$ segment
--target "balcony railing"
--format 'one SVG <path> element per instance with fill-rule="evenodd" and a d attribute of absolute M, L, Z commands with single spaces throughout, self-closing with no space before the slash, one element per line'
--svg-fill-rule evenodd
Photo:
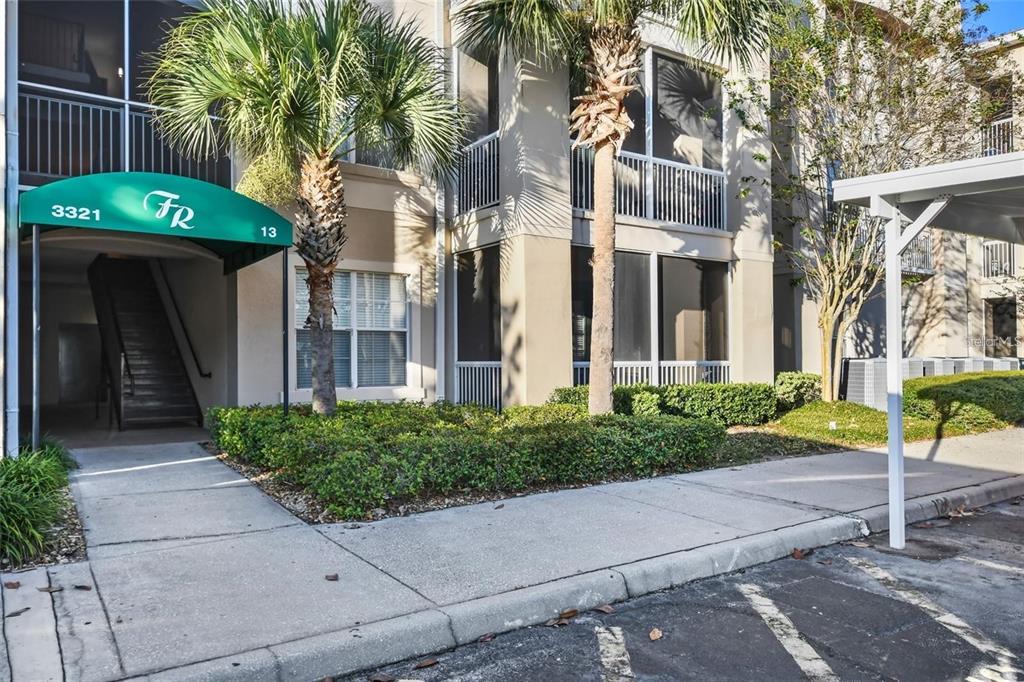
<path fill-rule="evenodd" d="M 630 385 L 635 384 L 657 384 L 662 385 L 708 383 L 730 383 L 730 361 L 705 361 L 661 361 L 657 363 L 657 371 L 652 361 L 618 361 L 613 363 L 614 380 L 616 384 Z M 573 384 L 578 385 L 589 383 L 590 362 L 573 362 Z"/>
<path fill-rule="evenodd" d="M 724 172 L 623 151 L 616 157 L 615 178 L 616 211 L 620 215 L 653 220 L 661 223 L 726 230 L 726 200 Z M 589 149 L 573 149 L 572 154 L 572 196 L 574 208 L 586 211 L 593 211 L 593 151 Z"/>
<path fill-rule="evenodd" d="M 496 205 L 499 201 L 499 140 L 498 133 L 494 132 L 479 139 L 463 149 L 459 163 L 456 199 L 456 213 L 460 214 L 481 208 Z"/>
<path fill-rule="evenodd" d="M 987 278 L 994 278 L 1011 277 L 1015 274 L 1013 245 L 1007 242 L 997 241 L 990 241 L 983 244 L 983 276 Z"/>
<path fill-rule="evenodd" d="M 121 103 L 77 93 L 67 94 L 24 91 L 19 91 L 19 170 L 25 184 L 37 184 L 68 177 L 94 173 L 124 171 L 145 171 L 182 175 L 227 186 L 231 180 L 230 160 L 224 155 L 200 160 L 190 159 L 172 150 L 163 140 L 153 125 L 152 108 L 144 105 Z"/>
<path fill-rule="evenodd" d="M 982 156 L 1010 153 L 1014 151 L 1014 141 L 1013 118 L 1008 117 L 990 123 L 982 132 Z"/>
<path fill-rule="evenodd" d="M 903 271 L 908 273 L 927 274 L 935 273 L 932 256 L 932 235 L 929 229 L 920 233 L 907 247 L 902 256 L 902 263 Z"/>
<path fill-rule="evenodd" d="M 455 381 L 454 402 L 461 404 L 478 404 L 500 409 L 501 405 L 502 384 L 501 377 L 501 361 L 456 361 L 455 366 Z"/>

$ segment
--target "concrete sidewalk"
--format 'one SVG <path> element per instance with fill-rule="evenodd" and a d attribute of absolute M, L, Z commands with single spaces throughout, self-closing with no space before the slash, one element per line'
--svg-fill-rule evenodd
<path fill-rule="evenodd" d="M 545 621 L 567 608 L 585 609 L 782 557 L 794 549 L 825 545 L 886 528 L 885 454 L 868 451 L 839 453 L 528 496 L 370 523 L 311 526 L 302 523 L 233 471 L 193 444 L 74 450 L 82 466 L 73 476 L 73 487 L 86 530 L 88 561 L 32 573 L 21 589 L 52 598 L 52 643 L 35 636 L 39 657 L 59 650 L 67 680 L 155 679 L 314 680 L 445 649 L 495 633 Z M 1024 430 L 1012 430 L 907 446 L 908 521 L 930 518 L 962 504 L 974 506 L 1024 493 Z M 14 681 L 34 653 L 20 645 L 9 652 Z M 25 640 L 17 626 L 25 615 L 4 620 L 8 643 Z M 67 588 L 51 594 L 36 593 L 34 581 Z M 20 622 L 40 629 L 38 619 Z M 13 597 L 5 593 L 5 615 Z"/>

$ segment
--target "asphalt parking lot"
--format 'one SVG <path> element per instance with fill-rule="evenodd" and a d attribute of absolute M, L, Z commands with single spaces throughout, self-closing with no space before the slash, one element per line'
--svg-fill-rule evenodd
<path fill-rule="evenodd" d="M 861 542 L 819 549 L 802 558 L 791 558 L 614 605 L 610 613 L 591 611 L 567 618 L 564 624 L 527 628 L 424 659 L 407 661 L 346 678 L 352 680 L 481 681 L 598 680 L 610 682 L 624 680 L 1024 680 L 1024 506 L 1019 499 L 910 527 L 905 551 L 889 550 L 887 535 L 874 535 Z"/>

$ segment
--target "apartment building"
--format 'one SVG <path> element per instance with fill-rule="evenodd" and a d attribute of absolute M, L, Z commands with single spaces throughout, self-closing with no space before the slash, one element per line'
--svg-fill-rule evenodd
<path fill-rule="evenodd" d="M 199 4 L 174 0 L 42 0 L 6 4 L 6 132 L 5 393 L 7 433 L 23 432 L 36 388 L 43 430 L 197 422 L 210 405 L 310 400 L 310 364 L 303 265 L 295 254 L 273 259 L 269 248 L 231 264 L 207 242 L 160 234 L 71 227 L 42 230 L 38 244 L 39 348 L 33 365 L 33 252 L 31 235 L 17 222 L 22 195 L 43 186 L 85 175 L 147 172 L 187 177 L 230 190 L 244 169 L 230 154 L 200 161 L 183 158 L 161 140 L 144 90 L 145 58 L 162 40 L 164 28 Z M 465 149 L 457 183 L 447 188 L 354 148 L 344 158 L 350 236 L 335 283 L 335 368 L 340 399 L 445 399 L 500 405 L 542 402 L 554 387 L 587 381 L 591 305 L 589 153 L 569 147 L 569 74 L 459 51 L 447 1 L 409 0 L 381 4 L 418 22 L 422 33 L 444 46 L 451 61 L 452 89 L 474 115 L 472 141 Z M 767 142 L 739 126 L 728 108 L 720 77 L 741 74 L 729 63 L 693 63 L 666 24 L 654 16 L 644 26 L 643 88 L 628 102 L 637 127 L 618 159 L 616 374 L 619 380 L 658 383 L 770 380 L 773 374 L 771 222 L 767 189 L 738 197 L 739 177 L 767 177 Z M 131 305 L 136 325 L 155 333 L 134 333 L 102 311 Z"/>

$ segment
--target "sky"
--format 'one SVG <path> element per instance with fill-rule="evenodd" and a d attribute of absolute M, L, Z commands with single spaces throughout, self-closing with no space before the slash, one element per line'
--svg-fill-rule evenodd
<path fill-rule="evenodd" d="M 997 35 L 1003 34 L 1011 31 L 1024 30 L 1024 0 L 986 0 L 989 9 L 980 19 L 980 23 L 986 27 L 992 34 Z M 968 22 L 972 26 L 977 26 L 976 22 Z"/>

